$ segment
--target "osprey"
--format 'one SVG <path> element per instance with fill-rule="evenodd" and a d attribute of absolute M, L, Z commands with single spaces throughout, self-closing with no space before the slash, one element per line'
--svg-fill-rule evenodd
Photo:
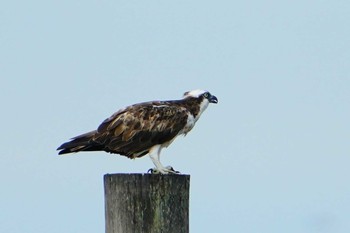
<path fill-rule="evenodd" d="M 122 155 L 132 159 L 142 157 L 148 153 L 156 168 L 150 170 L 154 173 L 160 173 L 164 174 L 171 173 L 179 173 L 169 166 L 165 167 L 160 163 L 160 154 L 162 149 L 169 146 L 178 135 L 185 135 L 192 129 L 204 110 L 208 107 L 209 103 L 218 103 L 218 99 L 207 91 L 199 90 L 185 92 L 183 98 L 179 100 L 161 101 L 154 101 L 135 104 L 119 110 L 100 124 L 97 130 L 92 131 L 75 137 L 58 147 L 59 154 L 64 154 L 82 151 L 103 151 Z"/>

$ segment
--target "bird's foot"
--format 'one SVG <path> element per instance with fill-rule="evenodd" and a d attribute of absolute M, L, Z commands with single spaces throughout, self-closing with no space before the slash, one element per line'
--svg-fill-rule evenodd
<path fill-rule="evenodd" d="M 167 167 L 163 167 L 159 169 L 160 168 L 152 168 L 148 170 L 148 173 L 155 174 L 180 174 L 180 172 L 179 171 L 175 171 L 173 167 L 169 166 L 165 166 Z"/>

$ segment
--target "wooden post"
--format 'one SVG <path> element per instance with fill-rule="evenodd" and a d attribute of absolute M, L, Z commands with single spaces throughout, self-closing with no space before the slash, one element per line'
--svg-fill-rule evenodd
<path fill-rule="evenodd" d="M 105 201 L 106 233 L 189 233 L 189 195 L 190 175 L 184 175 L 136 174 L 135 174 L 106 174 L 104 177 Z"/>

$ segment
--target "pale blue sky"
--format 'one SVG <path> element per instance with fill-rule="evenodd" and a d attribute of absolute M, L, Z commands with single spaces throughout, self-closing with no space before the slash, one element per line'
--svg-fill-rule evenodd
<path fill-rule="evenodd" d="M 15 233 L 31 232 L 40 233 L 89 233 L 104 232 L 103 174 L 107 173 L 130 172 L 144 172 L 154 165 L 148 157 L 132 161 L 121 156 L 104 153 L 83 153 L 70 156 L 58 156 L 55 149 L 69 138 L 94 129 L 115 111 L 127 105 L 148 100 L 180 98 L 185 91 L 199 88 L 206 89 L 219 98 L 219 104 L 210 106 L 192 131 L 184 138 L 180 138 L 164 151 L 161 160 L 165 165 L 170 164 L 183 173 L 191 174 L 190 232 L 299 233 L 337 233 L 350 232 L 350 145 L 350 93 L 350 1 L 159 1 L 90 1 L 17 1 L 0 2 L 0 20 L 1 134 L 2 158 L 0 164 L 0 232 Z"/>

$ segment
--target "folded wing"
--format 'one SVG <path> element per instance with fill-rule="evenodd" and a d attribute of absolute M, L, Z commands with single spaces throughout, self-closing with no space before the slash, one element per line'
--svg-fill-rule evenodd
<path fill-rule="evenodd" d="M 57 149 L 62 151 L 58 154 L 62 154 L 81 151 L 97 151 L 101 150 L 113 153 L 124 155 L 130 158 L 140 157 L 148 153 L 149 149 L 154 145 L 167 143 L 173 140 L 185 126 L 187 122 L 188 114 L 186 108 L 166 102 L 149 102 L 135 105 L 128 107 L 117 112 L 107 119 L 99 126 L 97 130 L 75 137 L 69 142 L 63 144 Z"/>

